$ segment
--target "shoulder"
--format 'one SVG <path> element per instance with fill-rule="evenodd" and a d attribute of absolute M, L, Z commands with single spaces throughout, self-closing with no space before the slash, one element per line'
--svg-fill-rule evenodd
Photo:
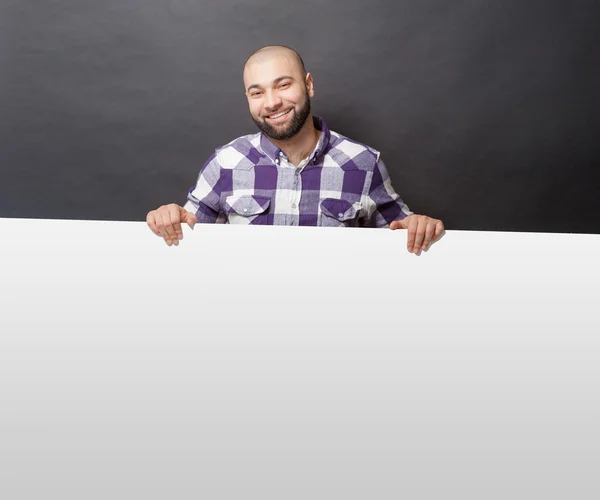
<path fill-rule="evenodd" d="M 239 137 L 228 143 L 215 149 L 214 157 L 221 168 L 230 169 L 253 165 L 264 155 L 260 150 L 260 133 L 256 133 Z"/>
<path fill-rule="evenodd" d="M 327 156 L 341 166 L 347 165 L 358 169 L 371 171 L 375 168 L 380 156 L 379 151 L 365 144 L 356 141 L 334 131 L 330 131 L 329 147 L 326 153 Z"/>

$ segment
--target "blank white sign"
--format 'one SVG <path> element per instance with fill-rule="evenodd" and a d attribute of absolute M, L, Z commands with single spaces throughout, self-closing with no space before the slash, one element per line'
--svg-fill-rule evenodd
<path fill-rule="evenodd" d="M 142 223 L 0 219 L 0 499 L 50 498 L 286 498 L 479 498 L 600 498 L 600 404 L 599 235 L 506 233 L 451 231 L 420 257 L 406 251 L 406 232 L 385 230 L 197 225 L 177 247 L 168 247 Z"/>

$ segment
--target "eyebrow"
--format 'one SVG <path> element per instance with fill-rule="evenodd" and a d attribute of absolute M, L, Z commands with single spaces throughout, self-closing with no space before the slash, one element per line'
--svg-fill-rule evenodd
<path fill-rule="evenodd" d="M 289 79 L 293 80 L 293 77 L 289 76 L 283 76 L 273 80 L 272 84 L 275 85 L 279 83 L 284 80 Z M 262 87 L 258 84 L 252 84 L 254 85 L 250 85 L 247 89 L 247 93 L 248 92 L 252 89 L 256 88 L 260 88 Z"/>

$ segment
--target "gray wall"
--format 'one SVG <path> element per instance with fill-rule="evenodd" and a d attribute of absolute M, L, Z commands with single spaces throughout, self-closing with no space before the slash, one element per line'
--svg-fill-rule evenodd
<path fill-rule="evenodd" d="M 264 44 L 283 43 L 298 49 L 315 79 L 314 110 L 335 130 L 381 150 L 397 190 L 413 210 L 442 218 L 450 229 L 475 229 L 572 232 L 600 232 L 600 118 L 600 39 L 598 2 L 558 0 L 326 0 L 322 1 L 226 0 L 0 0 L 0 217 L 144 220 L 147 211 L 169 201 L 182 203 L 202 164 L 216 146 L 256 130 L 248 115 L 241 79 L 242 64 L 250 52 Z"/>

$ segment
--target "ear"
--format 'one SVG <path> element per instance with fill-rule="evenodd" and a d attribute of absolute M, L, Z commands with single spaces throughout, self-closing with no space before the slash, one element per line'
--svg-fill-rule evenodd
<path fill-rule="evenodd" d="M 305 78 L 305 82 L 309 96 L 311 99 L 314 95 L 314 84 L 312 76 L 312 74 L 308 72 Z"/>

